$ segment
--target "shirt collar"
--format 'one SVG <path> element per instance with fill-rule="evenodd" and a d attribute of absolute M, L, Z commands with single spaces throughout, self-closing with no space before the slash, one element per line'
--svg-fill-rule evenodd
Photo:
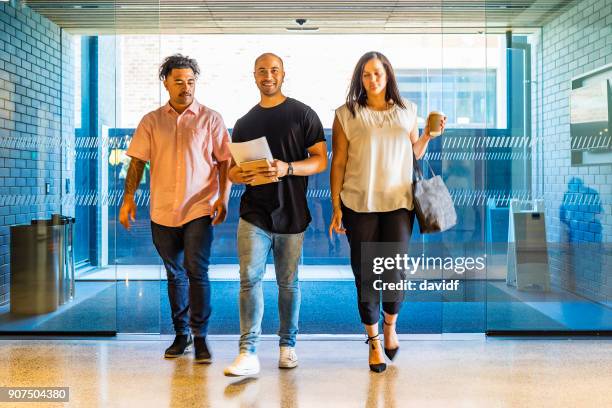
<path fill-rule="evenodd" d="M 199 109 L 200 105 L 194 97 L 194 99 L 192 103 L 183 113 L 187 112 L 188 111 L 192 112 L 193 114 L 197 114 Z M 164 111 L 171 114 L 173 113 L 177 113 L 178 114 L 171 105 L 169 101 L 164 105 Z"/>

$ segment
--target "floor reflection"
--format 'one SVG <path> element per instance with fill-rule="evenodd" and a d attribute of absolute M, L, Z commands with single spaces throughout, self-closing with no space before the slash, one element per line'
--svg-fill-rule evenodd
<path fill-rule="evenodd" d="M 400 406 L 397 402 L 397 392 L 396 388 L 397 378 L 399 374 L 399 368 L 395 365 L 388 365 L 386 371 L 382 373 L 370 373 L 368 391 L 366 404 L 366 408 L 395 408 Z"/>
<path fill-rule="evenodd" d="M 210 406 L 209 395 L 208 373 L 210 366 L 202 364 L 194 364 L 193 360 L 188 358 L 181 358 L 167 361 L 175 366 L 170 379 L 170 407 L 182 408 L 189 406 L 202 406 L 206 407 Z"/>
<path fill-rule="evenodd" d="M 266 405 L 260 405 L 260 383 L 258 377 L 244 377 L 246 378 L 237 379 L 226 386 L 224 390 L 224 396 L 226 400 L 237 402 L 241 408 L 244 407 L 255 408 Z"/>

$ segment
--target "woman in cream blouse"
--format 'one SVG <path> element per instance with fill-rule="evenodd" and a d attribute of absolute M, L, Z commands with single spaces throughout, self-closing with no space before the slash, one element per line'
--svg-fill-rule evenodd
<path fill-rule="evenodd" d="M 382 348 L 391 361 L 399 349 L 396 324 L 402 298 L 390 302 L 383 299 L 382 306 L 383 312 L 384 348 L 379 337 L 380 303 L 378 290 L 376 294 L 376 300 L 363 298 L 362 285 L 371 285 L 375 278 L 372 271 L 361 271 L 361 244 L 365 242 L 390 242 L 401 243 L 406 249 L 410 239 L 414 218 L 412 195 L 413 151 L 417 158 L 424 156 L 430 137 L 428 124 L 420 137 L 418 133 L 416 104 L 401 98 L 392 67 L 387 58 L 379 52 L 368 52 L 360 58 L 354 70 L 346 102 L 337 109 L 333 125 L 333 154 L 330 180 L 333 209 L 329 232 L 346 233 L 350 245 L 351 263 L 356 282 L 359 314 L 367 333 L 369 346 L 369 366 L 372 371 L 381 372 L 386 369 Z M 397 276 L 393 281 L 400 281 L 401 277 Z M 446 122 L 442 119 L 442 130 Z"/>

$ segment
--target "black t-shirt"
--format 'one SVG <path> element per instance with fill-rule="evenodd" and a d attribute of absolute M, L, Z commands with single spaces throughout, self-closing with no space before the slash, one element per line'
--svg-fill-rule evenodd
<path fill-rule="evenodd" d="M 232 133 L 232 142 L 244 142 L 265 136 L 270 147 L 273 158 L 287 162 L 296 162 L 308 158 L 307 149 L 317 143 L 325 140 L 322 124 L 316 113 L 308 106 L 292 98 L 287 98 L 284 102 L 274 107 L 266 108 L 257 105 L 235 123 Z M 311 220 L 306 198 L 308 176 L 284 176 L 279 182 L 255 186 L 247 186 L 241 200 L 240 216 L 247 221 L 267 231 L 275 233 L 301 233 L 306 229 Z"/>

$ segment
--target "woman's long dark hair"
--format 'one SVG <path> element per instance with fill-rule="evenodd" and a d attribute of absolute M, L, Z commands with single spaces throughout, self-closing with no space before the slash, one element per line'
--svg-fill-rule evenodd
<path fill-rule="evenodd" d="M 381 52 L 371 51 L 363 55 L 357 63 L 353 73 L 349 90 L 346 100 L 346 104 L 353 117 L 355 117 L 357 105 L 363 107 L 367 106 L 367 94 L 362 82 L 362 77 L 365 64 L 372 59 L 377 59 L 381 61 L 386 71 L 387 81 L 385 93 L 385 100 L 390 101 L 402 108 L 406 107 L 401 97 L 393 69 L 388 59 Z"/>

